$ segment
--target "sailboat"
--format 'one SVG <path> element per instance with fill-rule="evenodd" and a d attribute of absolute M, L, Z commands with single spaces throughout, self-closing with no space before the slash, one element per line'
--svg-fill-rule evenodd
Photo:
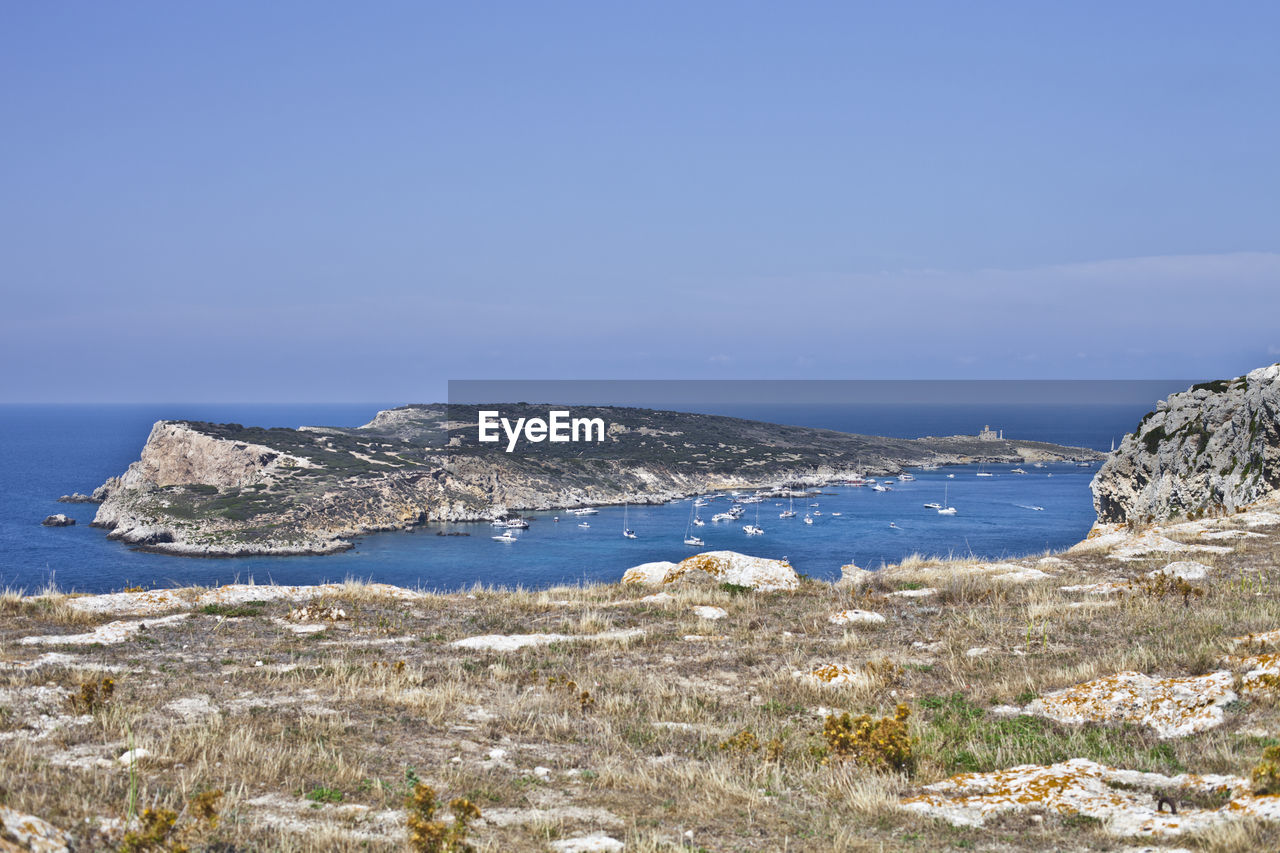
<path fill-rule="evenodd" d="M 692 530 L 696 509 L 696 501 L 695 506 L 691 507 L 691 513 L 689 522 L 687 525 L 685 537 L 683 541 L 685 545 L 700 547 L 705 545 L 704 541 L 698 537 L 692 534 Z"/>
<path fill-rule="evenodd" d="M 993 473 L 985 471 L 985 466 L 982 464 L 979 465 L 979 470 L 976 474 L 977 477 L 992 477 L 995 475 Z"/>
<path fill-rule="evenodd" d="M 632 539 L 636 539 L 637 537 L 635 533 L 628 525 L 628 515 L 629 505 L 624 502 L 624 521 L 622 534 L 624 538 Z"/>
<path fill-rule="evenodd" d="M 806 514 L 804 518 L 804 523 L 808 525 L 813 525 L 813 520 L 810 515 Z"/>
<path fill-rule="evenodd" d="M 943 515 L 955 515 L 957 512 L 956 508 L 949 505 L 948 496 L 948 486 L 944 484 L 944 502 L 942 507 L 937 509 L 938 514 Z"/>
<path fill-rule="evenodd" d="M 747 535 L 761 535 L 765 532 L 759 525 L 759 502 L 756 505 L 756 520 L 755 524 L 747 525 L 743 527 L 744 531 Z"/>
<path fill-rule="evenodd" d="M 789 497 L 789 502 L 787 510 L 779 514 L 779 518 L 783 519 L 788 518 L 793 518 L 797 515 L 794 510 L 794 496 L 792 493 Z"/>

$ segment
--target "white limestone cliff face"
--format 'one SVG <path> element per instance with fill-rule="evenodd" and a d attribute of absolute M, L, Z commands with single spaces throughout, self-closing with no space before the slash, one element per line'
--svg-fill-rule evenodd
<path fill-rule="evenodd" d="M 1157 407 L 1104 463 L 1091 484 L 1099 522 L 1150 522 L 1179 517 L 1233 513 L 1280 488 L 1280 365 L 1271 365 L 1233 380 L 1205 384 L 1171 396 Z"/>
<path fill-rule="evenodd" d="M 160 421 L 154 425 L 138 461 L 132 463 L 120 479 L 120 486 L 128 487 L 146 483 L 162 487 L 173 485 L 200 484 L 222 487 L 240 487 L 262 482 L 282 467 L 313 467 L 311 460 L 283 453 L 266 446 L 225 440 L 204 434 L 181 422 Z"/>

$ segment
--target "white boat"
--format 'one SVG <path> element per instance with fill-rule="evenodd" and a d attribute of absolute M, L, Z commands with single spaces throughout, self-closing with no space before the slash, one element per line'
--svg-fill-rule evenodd
<path fill-rule="evenodd" d="M 693 525 L 698 527 L 705 526 L 706 522 L 698 517 L 693 520 Z"/>
<path fill-rule="evenodd" d="M 915 480 L 915 476 L 908 472 L 904 472 L 898 475 L 898 480 L 901 482 L 907 482 Z"/>
<path fill-rule="evenodd" d="M 813 521 L 812 517 L 806 514 L 804 518 L 804 523 L 809 525 L 813 525 Z"/>
<path fill-rule="evenodd" d="M 985 465 L 980 465 L 977 473 L 976 474 L 977 477 L 992 477 L 995 475 L 993 473 L 985 471 Z"/>
<path fill-rule="evenodd" d="M 742 528 L 747 535 L 761 535 L 765 532 L 763 529 L 755 525 L 747 525 Z"/>
<path fill-rule="evenodd" d="M 813 503 L 809 505 L 812 509 L 814 507 L 818 507 L 820 504 L 817 502 Z"/>
<path fill-rule="evenodd" d="M 814 517 L 821 516 L 822 514 L 820 510 L 815 510 L 812 514 Z"/>
<path fill-rule="evenodd" d="M 628 517 L 629 505 L 624 502 L 624 521 L 622 534 L 624 538 L 635 539 L 638 537 L 633 530 L 628 527 Z"/>
<path fill-rule="evenodd" d="M 733 514 L 728 512 L 716 513 L 712 518 L 712 521 L 717 523 L 720 522 L 727 522 L 736 520 L 736 516 Z"/>
<path fill-rule="evenodd" d="M 893 529 L 898 529 L 896 523 L 894 522 L 889 522 L 889 527 Z"/>
<path fill-rule="evenodd" d="M 694 523 L 696 519 L 697 508 L 695 500 L 693 507 L 691 505 L 690 517 L 686 527 L 686 533 L 683 541 L 685 545 L 701 547 L 705 544 L 698 536 L 694 535 L 692 531 Z"/>
<path fill-rule="evenodd" d="M 516 534 L 510 530 L 506 530 L 503 534 L 490 537 L 492 540 L 500 542 L 507 542 L 509 543 L 518 541 L 518 538 Z"/>
<path fill-rule="evenodd" d="M 937 513 L 943 515 L 955 515 L 957 512 L 956 508 L 949 505 L 948 498 L 948 490 L 946 485 L 944 485 L 944 506 L 937 509 Z"/>
<path fill-rule="evenodd" d="M 579 516 L 586 516 L 598 514 L 599 510 L 587 507 L 588 508 L 579 508 L 567 510 L 568 514 Z"/>
<path fill-rule="evenodd" d="M 889 487 L 879 483 L 872 486 L 872 491 L 882 492 L 890 491 Z"/>
<path fill-rule="evenodd" d="M 1022 468 L 1015 468 L 1011 469 L 1010 473 L 1015 474 L 1024 475 L 1028 473 Z"/>
<path fill-rule="evenodd" d="M 706 506 L 709 502 L 707 499 L 699 498 L 694 501 L 694 507 L 699 507 Z"/>
<path fill-rule="evenodd" d="M 937 509 L 942 509 L 942 504 L 935 502 L 930 502 L 922 505 L 926 508 Z"/>
<path fill-rule="evenodd" d="M 951 473 L 947 474 L 947 479 L 954 479 L 955 476 L 954 473 Z"/>
<path fill-rule="evenodd" d="M 511 519 L 504 524 L 507 529 L 529 529 L 529 523 L 523 519 Z"/>
<path fill-rule="evenodd" d="M 794 497 L 790 497 L 787 510 L 779 514 L 779 519 L 793 518 L 797 515 L 794 510 Z"/>
<path fill-rule="evenodd" d="M 492 527 L 504 528 L 508 526 L 508 522 L 504 519 L 496 519 L 490 522 Z"/>
<path fill-rule="evenodd" d="M 586 529 L 590 527 L 589 523 L 585 521 L 581 522 L 577 525 L 580 528 Z"/>
<path fill-rule="evenodd" d="M 842 512 L 832 512 L 831 515 L 836 517 L 841 516 L 842 516 Z"/>

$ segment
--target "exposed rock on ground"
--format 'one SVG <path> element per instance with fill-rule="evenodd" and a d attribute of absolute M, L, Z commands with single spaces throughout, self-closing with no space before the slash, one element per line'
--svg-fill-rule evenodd
<path fill-rule="evenodd" d="M 1152 837 L 1176 836 L 1247 817 L 1280 819 L 1280 796 L 1251 796 L 1247 781 L 1240 777 L 1184 774 L 1172 777 L 1112 768 L 1084 759 L 1076 759 L 1049 766 L 1023 765 L 996 772 L 964 774 L 925 787 L 925 793 L 901 801 L 905 809 L 963 826 L 978 826 L 1003 813 L 1041 810 L 1068 816 L 1080 815 L 1100 821 L 1108 833 L 1121 837 L 1145 836 Z M 1176 803 L 1188 794 L 1197 800 L 1216 797 L 1223 803 L 1214 809 L 1183 804 L 1174 815 L 1167 806 L 1160 812 L 1158 798 L 1164 796 Z"/>
<path fill-rule="evenodd" d="M 68 834 L 40 818 L 22 813 L 0 806 L 0 853 L 27 851 L 31 853 L 67 853 L 71 839 Z"/>
<path fill-rule="evenodd" d="M 1122 672 L 1073 687 L 1047 693 L 1030 703 L 1025 713 L 1040 715 L 1065 723 L 1104 722 L 1128 722 L 1149 727 L 1161 738 L 1186 736 L 1222 725 L 1223 706 L 1236 699 L 1232 674 L 1224 671 L 1200 676 L 1160 678 L 1133 672 Z"/>
<path fill-rule="evenodd" d="M 841 625 L 858 624 L 880 624 L 886 622 L 885 617 L 881 614 L 858 609 L 840 611 L 832 615 L 827 620 L 833 624 Z"/>

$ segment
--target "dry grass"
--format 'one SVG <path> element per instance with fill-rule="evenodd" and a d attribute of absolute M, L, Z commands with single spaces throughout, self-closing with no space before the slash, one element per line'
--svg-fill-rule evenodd
<path fill-rule="evenodd" d="M 348 615 L 309 635 L 291 631 L 289 601 L 252 607 L 231 618 L 199 614 L 107 646 L 18 646 L 11 641 L 34 634 L 72 633 L 113 619 L 76 612 L 56 590 L 37 598 L 0 594 L 0 635 L 7 660 L 21 662 L 52 652 L 71 656 L 35 666 L 0 665 L 0 768 L 5 804 L 77 830 L 83 850 L 115 849 L 119 834 L 94 835 L 83 827 L 127 817 L 130 803 L 180 812 L 203 790 L 223 790 L 222 821 L 196 839 L 193 849 L 349 850 L 402 848 L 404 794 L 419 779 L 448 799 L 465 796 L 494 818 L 475 825 L 470 838 L 479 850 L 541 849 L 552 840 L 600 829 L 638 850 L 676 850 L 691 830 L 694 848 L 723 850 L 1034 849 L 1114 849 L 1117 843 L 1096 828 L 1049 814 L 1003 818 L 980 829 L 956 829 L 897 809 L 899 795 L 956 772 L 1083 757 L 1139 770 L 1246 773 L 1280 727 L 1276 697 L 1258 694 L 1231 707 L 1224 727 L 1192 738 L 1166 742 L 1136 728 L 1060 726 L 1034 717 L 995 718 L 986 709 L 1124 669 L 1169 675 L 1199 674 L 1219 667 L 1230 637 L 1280 627 L 1273 538 L 1240 540 L 1233 554 L 1192 557 L 1215 568 L 1195 601 L 1133 593 L 1104 598 L 1060 592 L 1058 586 L 1144 574 L 1169 560 L 1121 562 L 1076 553 L 1047 580 L 1013 583 L 993 578 L 970 559 L 950 562 L 915 556 L 881 573 L 864 589 L 806 581 L 796 593 L 742 594 L 714 585 L 673 587 L 669 603 L 639 602 L 650 590 L 601 585 L 531 591 L 476 587 L 464 593 L 397 600 L 354 580 L 324 598 Z M 890 715 L 899 701 L 910 705 L 916 760 L 910 775 L 882 775 L 824 757 L 824 713 Z M 502 653 L 457 648 L 452 641 L 482 634 L 554 633 L 575 636 L 636 627 L 644 636 L 625 642 L 560 642 Z M 1187 841 L 1200 849 L 1235 850 L 1273 848 L 1274 826 L 1238 823 Z M 46 695 L 102 676 L 111 667 L 117 690 L 109 702 L 82 719 Z M 870 674 L 853 685 L 819 686 L 791 676 L 833 662 Z M 826 617 L 849 607 L 883 613 L 884 624 L 835 626 Z M 709 623 L 689 611 L 697 603 L 723 607 L 729 618 Z M 131 745 L 151 752 L 130 771 L 114 760 Z M 891 597 L 888 592 L 927 585 L 939 591 L 925 598 Z M 746 730 L 736 749 L 721 746 Z"/>

